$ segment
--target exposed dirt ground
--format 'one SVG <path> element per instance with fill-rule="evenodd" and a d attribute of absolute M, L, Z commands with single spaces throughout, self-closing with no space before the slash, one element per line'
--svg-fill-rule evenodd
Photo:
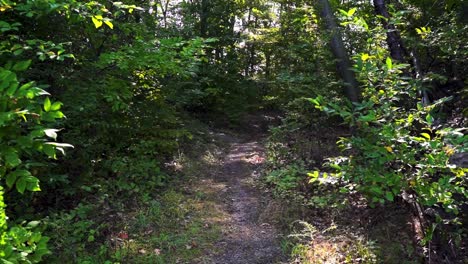
<path fill-rule="evenodd" d="M 222 160 L 218 171 L 211 174 L 210 179 L 204 179 L 202 183 L 208 185 L 204 191 L 211 189 L 216 192 L 215 196 L 218 204 L 217 210 L 221 211 L 222 218 L 217 220 L 217 224 L 221 226 L 222 232 L 221 238 L 215 242 L 216 251 L 209 260 L 205 259 L 203 263 L 224 264 L 234 263 L 238 264 L 273 263 L 280 263 L 285 260 L 280 244 L 280 235 L 269 220 L 260 217 L 264 210 L 264 205 L 268 199 L 255 185 L 255 181 L 264 160 L 264 149 L 262 145 L 263 131 L 265 127 L 265 119 L 260 120 L 251 120 L 238 135 L 228 135 L 220 132 L 216 137 L 223 143 L 229 145 L 228 150 Z"/>
<path fill-rule="evenodd" d="M 227 220 L 224 224 L 224 231 L 223 238 L 215 244 L 222 250 L 212 259 L 212 263 L 279 263 L 283 258 L 277 232 L 271 223 L 258 221 L 258 216 L 262 213 L 261 199 L 262 193 L 254 187 L 255 170 L 264 160 L 264 151 L 261 145 L 258 141 L 239 141 L 231 144 L 230 151 L 224 160 L 224 166 L 221 174 L 217 175 L 216 180 L 223 182 L 226 186 L 219 198 L 222 198 L 229 213 Z"/>

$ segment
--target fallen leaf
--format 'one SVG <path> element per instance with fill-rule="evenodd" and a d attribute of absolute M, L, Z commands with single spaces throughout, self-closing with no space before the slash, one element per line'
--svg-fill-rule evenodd
<path fill-rule="evenodd" d="M 129 237 L 127 232 L 120 232 L 118 235 L 119 238 L 124 239 L 128 239 Z"/>

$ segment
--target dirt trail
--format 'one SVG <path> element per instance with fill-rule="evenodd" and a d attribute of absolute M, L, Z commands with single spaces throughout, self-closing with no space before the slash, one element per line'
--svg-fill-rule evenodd
<path fill-rule="evenodd" d="M 220 253 L 212 258 L 211 263 L 221 264 L 237 263 L 235 264 L 276 263 L 281 263 L 284 257 L 280 247 L 279 235 L 277 231 L 270 223 L 259 221 L 259 216 L 262 212 L 265 199 L 262 194 L 262 192 L 255 187 L 255 179 L 258 175 L 259 166 L 264 162 L 264 148 L 260 142 L 261 134 L 254 130 L 250 135 L 250 139 L 243 139 L 229 138 L 230 144 L 230 149 L 224 160 L 221 172 L 212 179 L 225 185 L 225 187 L 219 196 L 224 202 L 224 210 L 228 212 L 228 216 L 223 226 L 223 238 L 215 244 L 220 249 Z"/>

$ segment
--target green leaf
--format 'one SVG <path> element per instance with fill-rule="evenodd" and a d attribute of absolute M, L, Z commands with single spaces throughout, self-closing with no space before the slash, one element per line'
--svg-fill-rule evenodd
<path fill-rule="evenodd" d="M 394 200 L 394 196 L 392 192 L 388 192 L 388 190 L 385 194 L 385 198 L 389 201 L 393 201 Z"/>
<path fill-rule="evenodd" d="M 102 16 L 93 16 L 92 18 L 92 22 L 93 22 L 96 28 L 97 28 L 101 27 L 103 23 L 102 20 Z"/>
<path fill-rule="evenodd" d="M 25 84 L 24 84 L 18 89 L 18 93 L 21 93 L 21 95 L 26 91 L 28 90 L 36 84 L 34 83 L 36 82 L 32 81 L 30 82 L 29 82 Z"/>
<path fill-rule="evenodd" d="M 346 10 L 340 9 L 339 8 L 339 12 L 344 15 L 347 16 L 348 16 L 348 12 L 344 11 Z"/>
<path fill-rule="evenodd" d="M 23 194 L 26 188 L 27 183 L 26 178 L 27 177 L 21 177 L 17 180 L 16 184 L 16 188 L 19 193 Z"/>
<path fill-rule="evenodd" d="M 6 164 L 10 166 L 11 167 L 15 167 L 21 164 L 21 160 L 19 158 L 18 154 L 12 149 L 14 148 L 8 148 L 8 149 L 4 155 L 5 160 Z"/>
<path fill-rule="evenodd" d="M 55 102 L 55 104 L 54 102 L 50 108 L 50 110 L 55 111 L 60 110 L 60 108 L 61 108 L 63 104 L 60 102 Z"/>
<path fill-rule="evenodd" d="M 421 137 L 422 136 L 428 139 L 429 141 L 431 138 L 431 136 L 427 133 L 421 133 Z"/>
<path fill-rule="evenodd" d="M 56 158 L 56 154 L 54 146 L 48 144 L 44 144 L 46 145 L 43 145 L 42 151 L 51 158 Z"/>
<path fill-rule="evenodd" d="M 366 122 L 370 122 L 376 120 L 375 112 L 372 111 L 368 114 L 363 116 L 359 116 L 358 120 Z"/>
<path fill-rule="evenodd" d="M 114 26 L 113 25 L 111 21 L 107 20 L 104 21 L 104 22 L 109 28 L 113 29 Z"/>
<path fill-rule="evenodd" d="M 32 99 L 37 96 L 46 95 L 50 95 L 49 93 L 42 89 L 38 87 L 32 87 L 32 88 L 28 90 L 26 96 L 28 99 Z"/>
<path fill-rule="evenodd" d="M 414 120 L 414 115 L 413 114 L 409 114 L 408 119 L 407 117 L 407 121 L 410 125 Z"/>
<path fill-rule="evenodd" d="M 426 117 L 426 122 L 430 125 L 432 125 L 434 121 L 434 119 L 429 113 Z"/>
<path fill-rule="evenodd" d="M 14 94 L 16 91 L 19 85 L 19 83 L 17 82 L 13 82 L 7 90 L 6 93 L 9 96 L 15 95 Z"/>
<path fill-rule="evenodd" d="M 357 8 L 353 8 L 351 9 L 347 12 L 347 16 L 350 17 L 351 16 L 356 12 Z"/>
<path fill-rule="evenodd" d="M 393 67 L 392 59 L 389 57 L 387 57 L 386 61 L 386 65 L 388 70 L 391 70 Z"/>
<path fill-rule="evenodd" d="M 13 70 L 16 71 L 23 71 L 27 69 L 30 65 L 31 64 L 31 60 L 25 60 L 27 61 L 22 61 L 18 62 L 13 66 Z"/>
<path fill-rule="evenodd" d="M 14 184 L 17 178 L 18 174 L 14 172 L 9 173 L 6 177 L 6 183 L 7 187 L 11 188 Z"/>
<path fill-rule="evenodd" d="M 41 190 L 39 184 L 39 179 L 33 176 L 28 176 L 30 177 L 26 177 L 27 185 L 26 189 L 30 191 L 36 192 Z"/>
<path fill-rule="evenodd" d="M 29 222 L 26 226 L 28 226 L 26 227 L 32 229 L 37 227 L 40 223 L 40 221 L 33 221 Z"/>
<path fill-rule="evenodd" d="M 368 60 L 370 57 L 370 55 L 366 53 L 362 53 L 364 54 L 361 54 L 361 60 L 364 61 Z"/>
<path fill-rule="evenodd" d="M 44 101 L 44 109 L 47 113 L 48 112 L 51 110 L 51 102 L 49 98 L 47 96 L 46 99 Z"/>

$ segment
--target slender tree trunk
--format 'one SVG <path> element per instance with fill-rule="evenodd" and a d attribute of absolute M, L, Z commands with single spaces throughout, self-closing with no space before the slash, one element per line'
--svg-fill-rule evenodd
<path fill-rule="evenodd" d="M 340 75 L 346 84 L 345 91 L 347 98 L 353 102 L 358 102 L 359 98 L 359 85 L 351 68 L 351 63 L 346 49 L 343 42 L 341 34 L 334 15 L 328 0 L 319 0 L 322 18 L 324 20 L 327 29 L 331 36 L 330 46 L 333 53 L 337 60 L 337 65 L 338 71 Z"/>
<path fill-rule="evenodd" d="M 201 0 L 200 15 L 200 36 L 203 37 L 207 37 L 207 33 L 208 9 L 208 0 Z"/>
<path fill-rule="evenodd" d="M 389 23 L 390 15 L 387 10 L 385 0 L 373 0 L 376 14 L 382 16 L 381 21 L 383 26 L 386 30 L 387 38 L 387 42 L 390 52 L 392 59 L 396 60 L 402 63 L 406 62 L 405 59 L 406 51 L 402 42 L 400 34 L 396 28 L 393 24 Z"/>

